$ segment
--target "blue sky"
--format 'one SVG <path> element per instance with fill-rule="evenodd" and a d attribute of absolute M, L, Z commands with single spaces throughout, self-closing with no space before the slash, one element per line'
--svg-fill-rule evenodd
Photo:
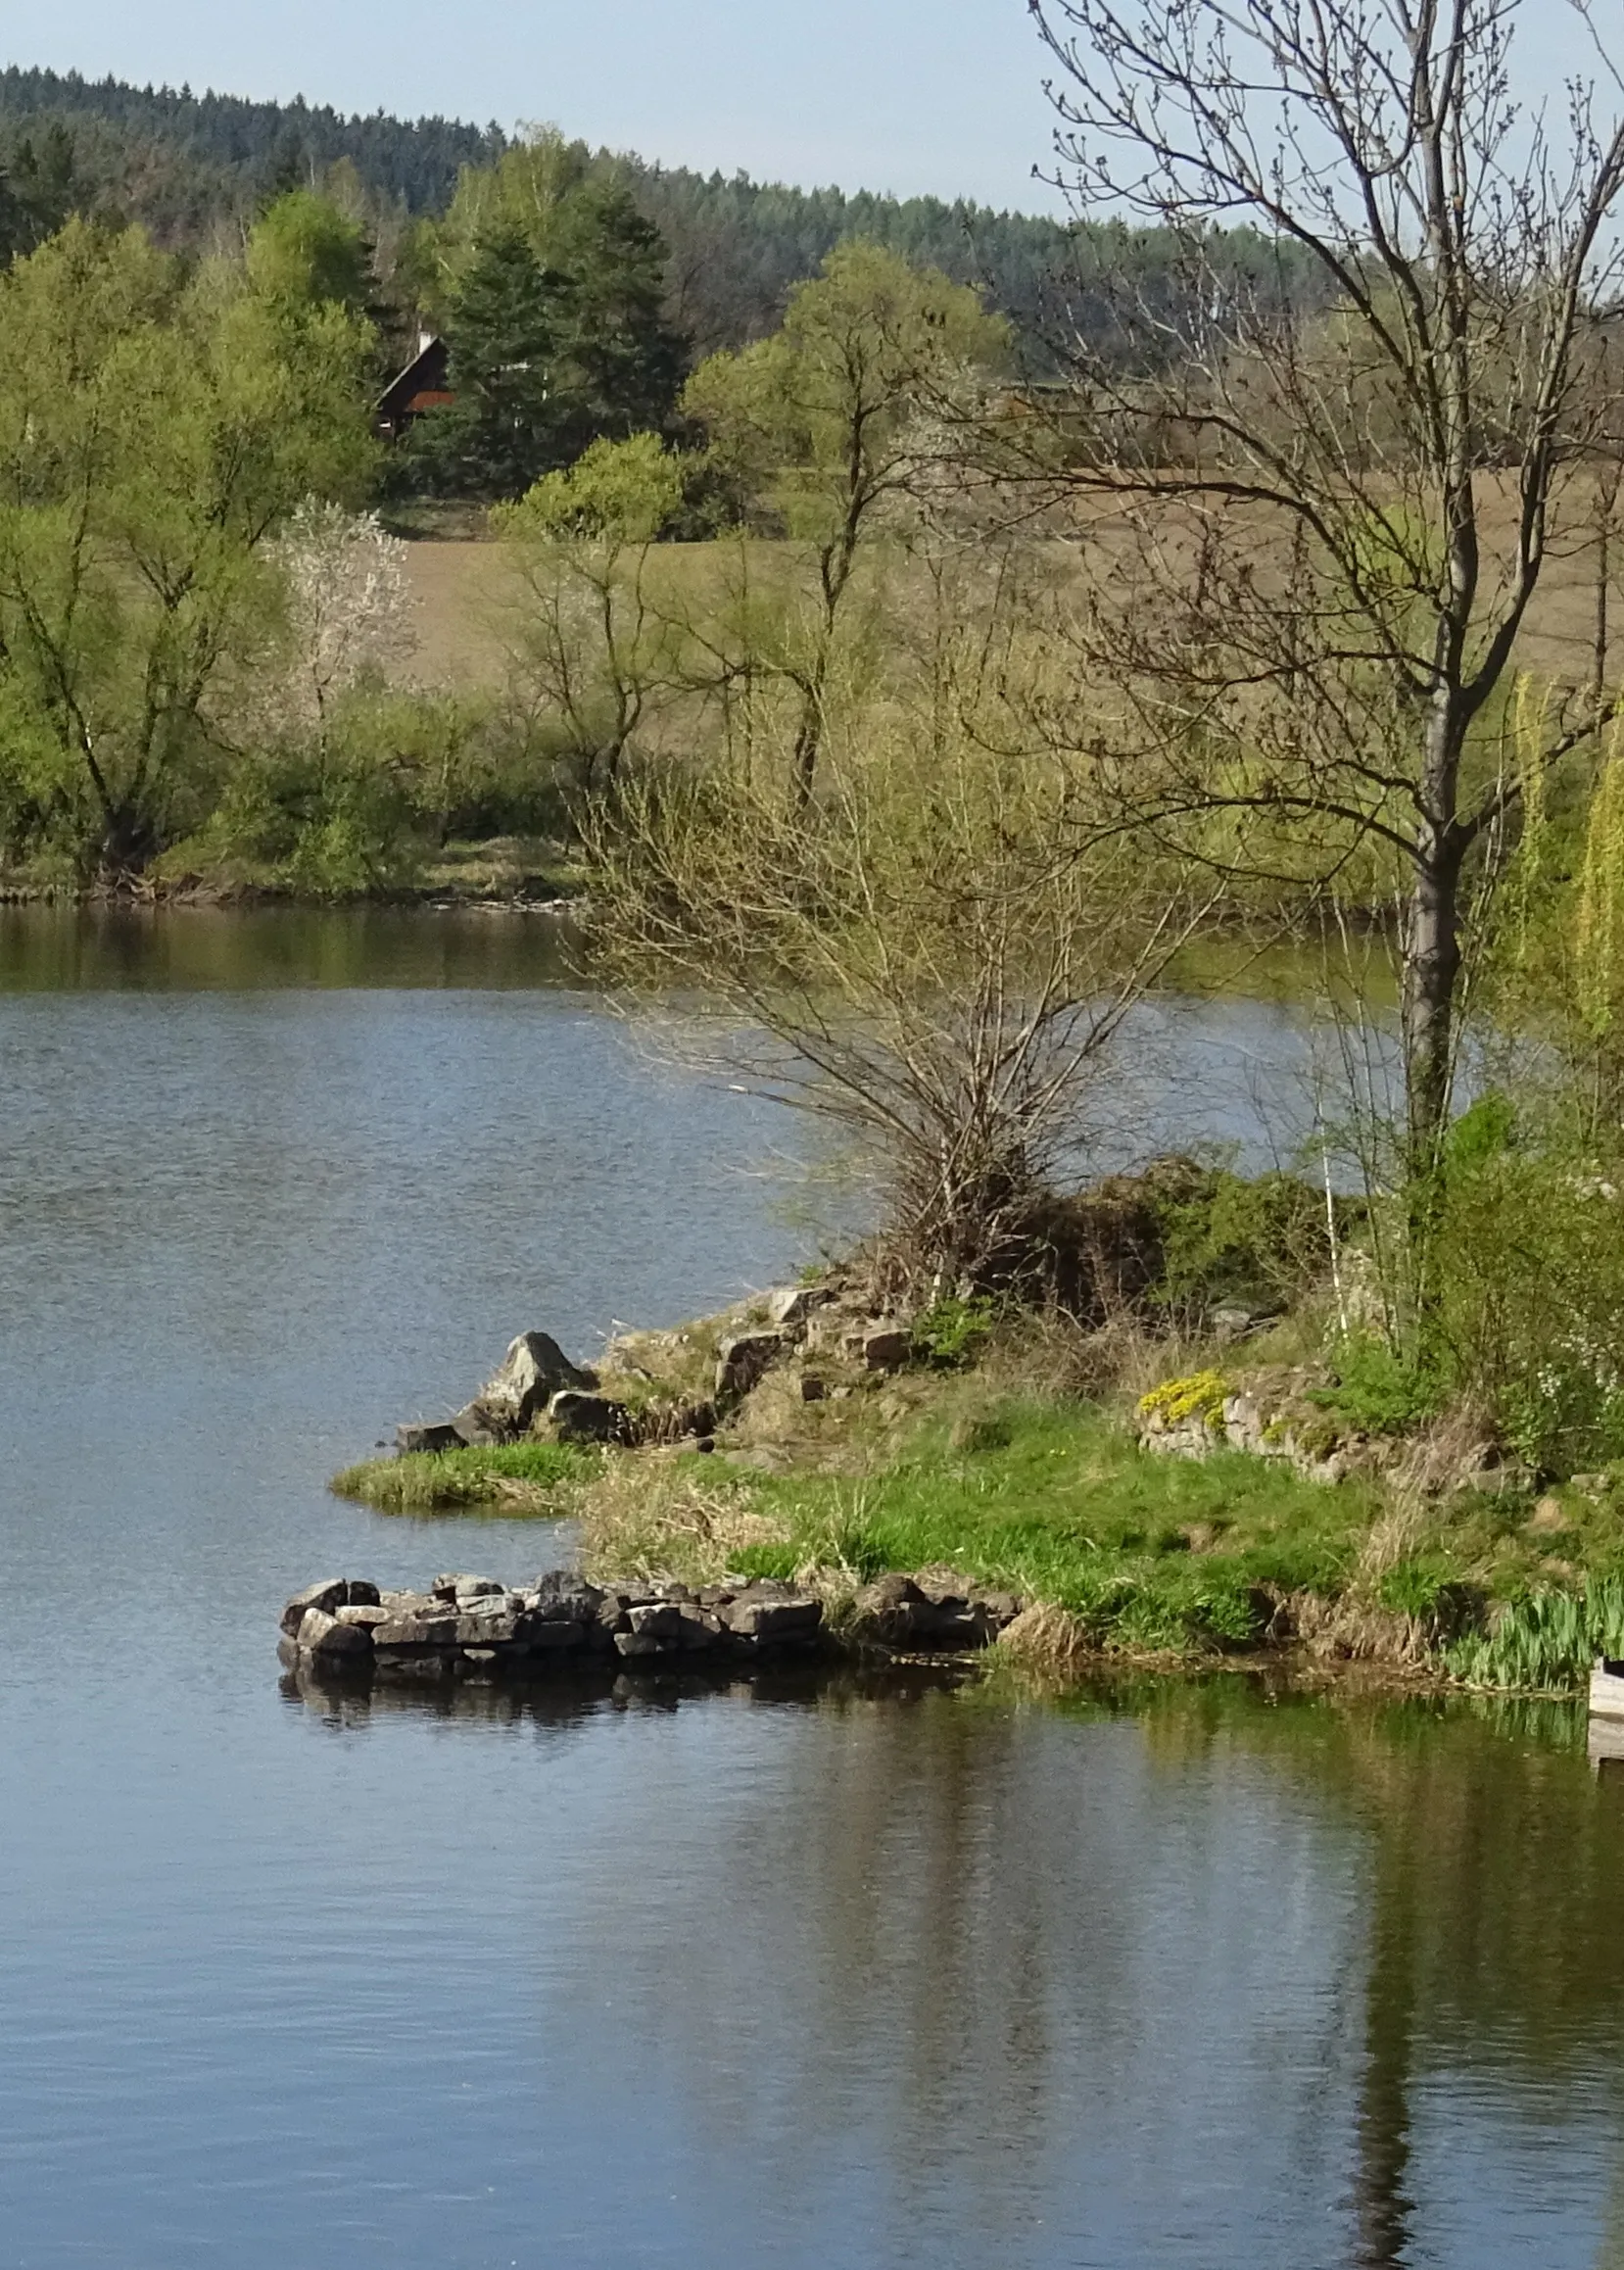
<path fill-rule="evenodd" d="M 664 161 L 801 182 L 975 197 L 994 205 L 1053 210 L 1056 195 L 1029 177 L 1033 160 L 1047 160 L 1052 118 L 1042 92 L 1044 59 L 1022 0 L 273 0 L 267 8 L 231 0 L 58 0 L 24 11 L 13 3 L 13 29 L 0 60 L 267 97 L 307 96 L 347 110 L 443 113 L 510 126 L 521 120 L 552 121 L 570 133 Z M 1525 0 L 1519 58 L 1552 86 L 1584 51 L 1567 0 Z M 1595 24 L 1624 62 L 1624 0 L 1594 0 Z"/>
<path fill-rule="evenodd" d="M 437 112 L 486 121 L 551 120 L 571 133 L 671 162 L 803 182 L 972 196 L 994 204 L 1045 209 L 1052 199 L 1028 174 L 1049 144 L 1041 53 L 1022 0 L 274 0 L 266 9 L 214 0 L 54 0 L 50 8 L 6 9 L 14 27 L 0 52 L 4 61 L 282 99 L 300 92 L 345 109 Z"/>

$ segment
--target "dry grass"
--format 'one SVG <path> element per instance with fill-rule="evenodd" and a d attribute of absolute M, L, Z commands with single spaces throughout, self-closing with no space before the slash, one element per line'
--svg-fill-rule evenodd
<path fill-rule="evenodd" d="M 1051 1604 L 1035 1603 L 1023 1610 L 1005 1628 L 992 1651 L 997 1661 L 1025 1672 L 1059 1681 L 1075 1679 L 1098 1656 L 1081 1621 L 1064 1609 Z"/>
<path fill-rule="evenodd" d="M 719 1468 L 713 1478 L 655 1451 L 610 1454 L 597 1479 L 583 1494 L 580 1511 L 584 1568 L 595 1577 L 675 1577 L 694 1584 L 719 1581 L 753 1548 L 786 1544 L 788 1527 L 754 1508 L 741 1480 Z"/>
<path fill-rule="evenodd" d="M 506 664 L 502 613 L 514 591 L 510 555 L 505 545 L 460 535 L 451 540 L 412 541 L 405 566 L 412 599 L 413 650 L 401 659 L 405 673 L 426 684 L 485 688 L 501 684 Z M 1550 563 L 1518 652 L 1518 666 L 1581 683 L 1588 679 L 1595 639 L 1595 534 L 1588 524 L 1586 500 L 1575 498 L 1554 530 Z M 674 608 L 701 606 L 715 597 L 735 549 L 731 544 L 671 544 L 656 548 L 654 589 Z M 1108 572 L 1113 555 L 1127 557 L 1138 542 L 1127 517 L 1104 505 L 1078 513 L 1080 543 L 1055 542 L 1047 549 L 1062 577 L 1070 562 L 1086 562 L 1092 573 Z M 1485 484 L 1484 520 L 1487 567 L 1509 555 L 1515 518 L 1506 485 Z M 758 541 L 750 546 L 752 572 L 759 574 L 787 556 L 785 547 Z"/>

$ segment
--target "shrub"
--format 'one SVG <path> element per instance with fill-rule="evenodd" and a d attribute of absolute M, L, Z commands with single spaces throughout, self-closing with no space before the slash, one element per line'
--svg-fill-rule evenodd
<path fill-rule="evenodd" d="M 1164 1250 L 1160 1299 L 1181 1310 L 1195 1310 L 1224 1301 L 1265 1309 L 1289 1305 L 1325 1276 L 1331 1252 L 1324 1194 L 1310 1183 L 1275 1171 L 1251 1180 L 1224 1169 L 1204 1173 L 1187 1189 L 1160 1196 L 1150 1184 Z M 1338 1236 L 1347 1232 L 1361 1209 L 1347 1199 L 1336 1201 Z"/>
<path fill-rule="evenodd" d="M 978 1295 L 965 1298 L 944 1295 L 916 1319 L 911 1331 L 915 1357 L 939 1369 L 958 1369 L 974 1363 L 993 1328 L 998 1311 L 992 1299 Z"/>
<path fill-rule="evenodd" d="M 1310 1391 L 1308 1399 L 1355 1429 L 1376 1435 L 1400 1435 L 1437 1414 L 1448 1383 L 1435 1362 L 1420 1353 L 1396 1348 L 1375 1333 L 1353 1332 L 1332 1343 L 1331 1357 L 1336 1376 L 1334 1385 Z"/>
<path fill-rule="evenodd" d="M 1142 1419 L 1160 1418 L 1171 1426 L 1198 1418 L 1216 1434 L 1222 1428 L 1224 1403 L 1229 1393 L 1228 1383 L 1222 1374 L 1212 1369 L 1163 1382 L 1140 1398 L 1137 1408 Z"/>

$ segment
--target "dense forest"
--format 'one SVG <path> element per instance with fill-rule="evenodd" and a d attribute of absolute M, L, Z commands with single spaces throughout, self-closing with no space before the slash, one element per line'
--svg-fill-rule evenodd
<path fill-rule="evenodd" d="M 0 72 L 0 254 L 28 249 L 72 210 L 138 221 L 166 248 L 197 251 L 241 234 L 270 196 L 299 184 L 337 193 L 364 222 L 388 272 L 401 261 L 400 292 L 424 296 L 418 229 L 448 213 L 464 171 L 492 169 L 515 144 L 501 128 L 431 119 L 343 116 L 329 108 L 130 85 L 12 66 Z M 1033 358 L 1049 360 L 1055 335 L 1109 332 L 1123 280 L 1164 304 L 1176 294 L 1169 249 L 1154 232 L 1071 227 L 1055 217 L 997 211 L 968 201 L 804 188 L 648 164 L 635 155 L 589 152 L 579 143 L 568 147 L 599 175 L 614 175 L 663 241 L 667 319 L 696 358 L 769 335 L 781 320 L 792 285 L 814 274 L 836 245 L 860 237 L 979 289 L 989 306 L 1011 317 Z M 1251 272 L 1272 255 L 1244 233 L 1234 238 L 1237 266 Z"/>

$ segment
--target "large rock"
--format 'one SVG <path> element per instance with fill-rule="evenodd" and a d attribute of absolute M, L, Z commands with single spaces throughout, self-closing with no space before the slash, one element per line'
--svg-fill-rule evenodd
<path fill-rule="evenodd" d="M 524 1588 L 522 1596 L 527 1613 L 544 1621 L 570 1621 L 585 1626 L 597 1625 L 605 1596 L 600 1589 L 570 1571 L 552 1570 L 539 1576 L 535 1585 Z"/>
<path fill-rule="evenodd" d="M 441 1650 L 455 1646 L 458 1618 L 450 1612 L 433 1615 L 419 1613 L 396 1616 L 372 1628 L 373 1646 L 379 1651 L 399 1649 L 419 1653 L 431 1650 Z"/>
<path fill-rule="evenodd" d="M 815 1309 L 828 1303 L 833 1296 L 822 1286 L 800 1284 L 777 1287 L 768 1294 L 766 1303 L 768 1316 L 774 1326 L 786 1330 L 798 1331 L 804 1328 Z"/>
<path fill-rule="evenodd" d="M 823 1611 L 821 1602 L 811 1595 L 795 1594 L 781 1586 L 764 1583 L 749 1586 L 717 1612 L 734 1635 L 769 1647 L 811 1640 L 821 1627 Z"/>
<path fill-rule="evenodd" d="M 340 1621 L 336 1616 L 314 1607 L 307 1610 L 298 1629 L 297 1638 L 300 1653 L 320 1663 L 331 1665 L 356 1663 L 372 1655 L 372 1634 L 364 1628 Z"/>
<path fill-rule="evenodd" d="M 862 1359 L 866 1370 L 886 1372 L 901 1369 L 909 1362 L 912 1351 L 912 1337 L 907 1328 L 893 1324 L 884 1324 L 863 1333 L 861 1344 Z"/>
<path fill-rule="evenodd" d="M 596 1375 L 573 1364 L 549 1334 L 534 1331 L 519 1334 L 511 1343 L 502 1366 L 474 1398 L 474 1405 L 488 1414 L 493 1422 L 504 1422 L 515 1432 L 525 1432 L 561 1388 L 593 1389 L 597 1384 Z"/>
<path fill-rule="evenodd" d="M 625 1405 L 596 1393 L 566 1387 L 553 1394 L 548 1405 L 548 1416 L 559 1440 L 594 1443 L 630 1443 L 636 1434 L 630 1410 Z"/>
<path fill-rule="evenodd" d="M 978 1587 L 951 1570 L 931 1570 L 914 1576 L 892 1572 L 860 1590 L 854 1602 L 854 1621 L 860 1633 L 897 1650 L 931 1653 L 983 1647 L 991 1643 L 1020 1611 L 1021 1602 L 1011 1593 Z"/>
<path fill-rule="evenodd" d="M 297 1636 L 307 1612 L 314 1608 L 330 1615 L 347 1606 L 377 1606 L 379 1601 L 378 1587 L 368 1581 L 341 1578 L 332 1578 L 312 1584 L 294 1596 L 285 1606 L 280 1621 L 280 1629 L 290 1637 Z"/>
<path fill-rule="evenodd" d="M 463 1440 L 455 1425 L 450 1422 L 414 1422 L 399 1425 L 396 1429 L 396 1449 L 401 1456 L 440 1453 L 460 1447 Z"/>
<path fill-rule="evenodd" d="M 715 1379 L 715 1392 L 719 1400 L 736 1400 L 747 1395 L 785 1352 L 786 1340 L 783 1331 L 773 1330 L 743 1333 L 723 1340 L 720 1345 Z"/>

